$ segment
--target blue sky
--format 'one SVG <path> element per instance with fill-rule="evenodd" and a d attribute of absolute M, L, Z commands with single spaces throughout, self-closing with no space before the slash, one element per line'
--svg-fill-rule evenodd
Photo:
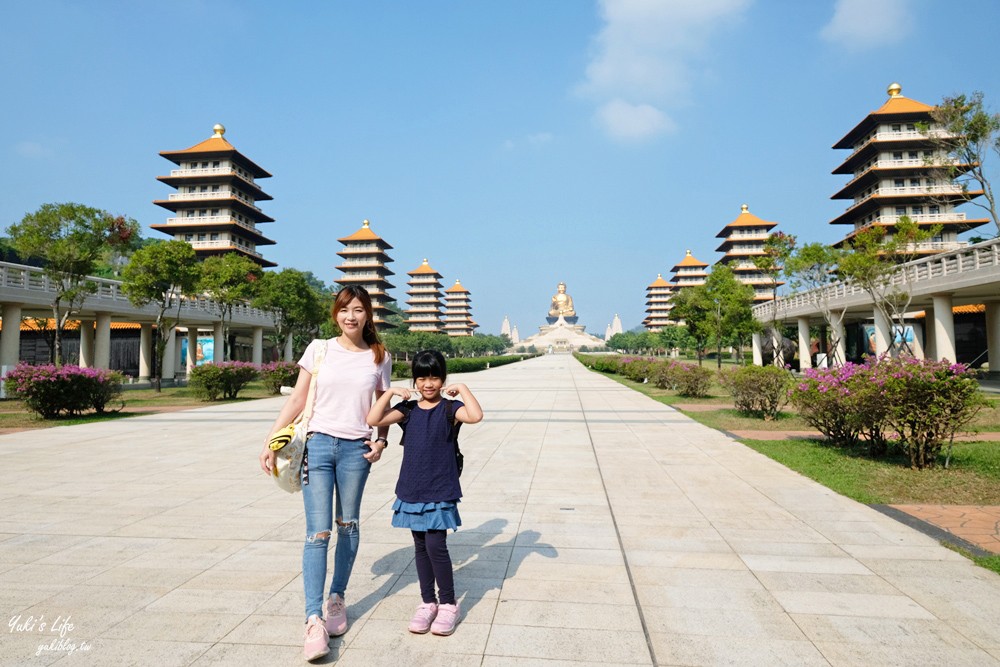
<path fill-rule="evenodd" d="M 886 99 L 885 87 L 898 80 L 905 95 L 933 105 L 945 95 L 982 89 L 990 106 L 1000 107 L 1000 78 L 992 33 L 1000 18 L 1000 3 L 990 0 L 945 3 L 934 0 L 496 0 L 329 2 L 32 0 L 5 3 L 0 32 L 0 183 L 0 223 L 5 227 L 46 202 L 75 201 L 133 216 L 148 235 L 171 214 L 150 202 L 173 191 L 155 180 L 173 166 L 157 152 L 187 148 L 209 137 L 214 123 L 223 123 L 234 146 L 275 176 L 262 184 L 275 199 L 260 206 L 277 221 L 262 228 L 278 245 L 260 248 L 266 258 L 335 281 L 339 237 L 355 232 L 365 217 L 391 245 L 396 299 L 405 300 L 407 274 L 426 257 L 450 285 L 457 278 L 472 292 L 473 314 L 484 333 L 498 333 L 505 314 L 525 337 L 538 330 L 559 280 L 565 281 L 587 331 L 601 335 L 616 312 L 629 329 L 644 318 L 645 286 L 691 251 L 705 263 L 718 261 L 716 234 L 737 216 L 742 205 L 804 241 L 834 242 L 845 230 L 827 223 L 846 207 L 830 198 L 848 179 L 830 173 L 846 155 L 830 146 Z"/>

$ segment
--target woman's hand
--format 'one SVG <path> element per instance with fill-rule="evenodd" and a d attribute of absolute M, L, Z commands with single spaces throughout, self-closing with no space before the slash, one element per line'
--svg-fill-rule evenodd
<path fill-rule="evenodd" d="M 364 458 L 371 463 L 377 462 L 380 458 L 382 453 L 387 446 L 387 441 L 383 438 L 379 439 L 371 440 L 366 440 L 365 443 L 369 448 L 369 452 L 362 454 Z"/>
<path fill-rule="evenodd" d="M 259 456 L 260 466 L 265 473 L 272 475 L 276 464 L 276 452 L 271 450 L 268 442 L 266 442 Z"/>

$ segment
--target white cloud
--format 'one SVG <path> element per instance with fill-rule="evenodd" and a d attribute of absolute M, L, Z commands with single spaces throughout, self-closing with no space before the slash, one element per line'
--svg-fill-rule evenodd
<path fill-rule="evenodd" d="M 601 0 L 601 10 L 605 25 L 594 40 L 594 54 L 586 70 L 585 80 L 576 88 L 578 93 L 598 102 L 598 120 L 616 138 L 641 138 L 631 132 L 615 133 L 623 129 L 644 126 L 648 130 L 640 136 L 651 137 L 673 126 L 663 109 L 679 106 L 689 100 L 691 87 L 698 74 L 696 64 L 697 57 L 710 49 L 712 33 L 728 19 L 738 18 L 752 0 L 746 0 Z"/>
<path fill-rule="evenodd" d="M 911 0 L 836 0 L 833 18 L 820 31 L 821 37 L 827 41 L 841 46 L 851 51 L 860 51 L 897 43 L 907 37 L 913 28 Z"/>
<path fill-rule="evenodd" d="M 37 141 L 22 141 L 15 145 L 14 150 L 19 156 L 30 159 L 42 159 L 51 157 L 55 154 L 53 149 L 39 142 Z"/>
<path fill-rule="evenodd" d="M 531 146 L 538 146 L 546 144 L 553 140 L 554 135 L 548 132 L 538 132 L 516 139 L 506 139 L 503 143 L 503 149 L 510 152 L 520 146 L 526 145 Z"/>
<path fill-rule="evenodd" d="M 615 99 L 601 106 L 597 112 L 597 119 L 608 135 L 615 139 L 625 141 L 640 141 L 658 136 L 676 129 L 675 123 L 660 110 L 648 104 L 631 104 L 619 99 Z"/>

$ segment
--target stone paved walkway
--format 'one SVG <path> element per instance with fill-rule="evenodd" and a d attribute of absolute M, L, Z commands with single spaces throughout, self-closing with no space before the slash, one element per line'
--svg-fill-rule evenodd
<path fill-rule="evenodd" d="M 363 504 L 361 550 L 348 593 L 351 629 L 335 641 L 327 665 L 362 666 L 793 665 L 1000 665 L 1000 578 L 881 513 L 844 498 L 663 405 L 588 370 L 567 356 L 548 356 L 467 376 L 485 406 L 486 421 L 463 430 L 463 528 L 449 538 L 464 613 L 453 637 L 411 636 L 405 622 L 419 600 L 409 535 L 388 525 L 401 450 L 394 446 L 373 470 Z M 0 491 L 0 607 L 8 624 L 0 644 L 0 665 L 302 665 L 301 498 L 279 492 L 256 468 L 260 441 L 283 398 L 0 436 L 4 476 Z"/>

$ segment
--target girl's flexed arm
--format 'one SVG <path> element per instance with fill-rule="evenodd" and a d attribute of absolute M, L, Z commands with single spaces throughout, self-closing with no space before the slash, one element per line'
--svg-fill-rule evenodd
<path fill-rule="evenodd" d="M 400 422 L 403 418 L 403 413 L 397 410 L 393 411 L 389 411 L 389 404 L 393 396 L 399 396 L 404 400 L 408 400 L 410 396 L 410 390 L 400 387 L 390 387 L 378 398 L 372 406 L 367 416 L 366 420 L 369 426 L 378 427 L 387 427 L 392 424 Z"/>
<path fill-rule="evenodd" d="M 462 383 L 458 383 L 447 386 L 442 392 L 446 395 L 452 397 L 459 396 L 464 405 L 456 411 L 455 417 L 459 422 L 472 424 L 480 422 L 483 418 L 483 411 L 478 401 L 466 385 Z"/>

